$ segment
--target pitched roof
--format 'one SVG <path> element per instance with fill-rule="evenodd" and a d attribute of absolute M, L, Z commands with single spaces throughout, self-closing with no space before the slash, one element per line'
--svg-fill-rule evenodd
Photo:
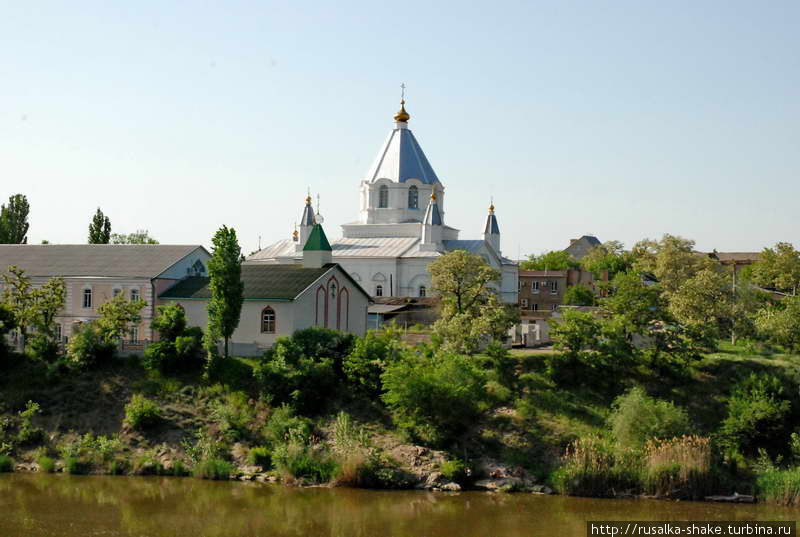
<path fill-rule="evenodd" d="M 301 265 L 291 264 L 242 264 L 241 280 L 244 284 L 244 299 L 250 299 L 293 300 L 304 290 L 336 265 L 328 264 L 320 268 L 305 268 Z M 207 299 L 211 297 L 209 286 L 209 277 L 191 277 L 183 280 L 162 293 L 160 297 L 166 299 Z"/>
<path fill-rule="evenodd" d="M 708 253 L 709 256 L 714 256 L 722 263 L 750 263 L 757 262 L 761 256 L 761 252 L 715 252 Z"/>
<path fill-rule="evenodd" d="M 591 249 L 602 244 L 600 240 L 593 236 L 589 235 L 585 235 L 577 239 L 571 240 L 570 245 L 563 250 L 574 258 L 578 260 L 582 259 Z"/>
<path fill-rule="evenodd" d="M 495 215 L 493 211 L 488 214 L 484 230 L 484 234 L 500 234 L 499 226 Z"/>
<path fill-rule="evenodd" d="M 382 178 L 389 179 L 396 182 L 404 182 L 412 178 L 420 180 L 424 184 L 435 184 L 439 182 L 438 178 L 423 152 L 412 132 L 405 125 L 392 130 L 382 147 L 367 174 L 366 180 L 372 182 Z"/>
<path fill-rule="evenodd" d="M 435 197 L 431 197 L 429 204 L 427 208 L 424 216 L 423 223 L 427 225 L 442 225 L 443 223 L 439 209 Z"/>
<path fill-rule="evenodd" d="M 331 251 L 332 249 L 321 225 L 319 224 L 315 224 L 303 248 L 304 251 Z"/>
<path fill-rule="evenodd" d="M 27 276 L 40 277 L 108 277 L 131 278 L 155 278 L 171 266 L 196 250 L 200 249 L 208 256 L 207 250 L 198 245 L 104 245 L 0 245 L 0 272 L 5 271 L 8 266 L 15 265 L 25 270 Z"/>

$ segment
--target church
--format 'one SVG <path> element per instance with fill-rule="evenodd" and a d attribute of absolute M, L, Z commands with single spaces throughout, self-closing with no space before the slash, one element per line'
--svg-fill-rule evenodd
<path fill-rule="evenodd" d="M 430 293 L 431 281 L 427 266 L 444 253 L 457 250 L 465 250 L 479 255 L 502 274 L 499 293 L 504 302 L 517 304 L 518 294 L 518 265 L 501 254 L 500 231 L 494 205 L 490 205 L 480 238 L 465 240 L 459 238 L 459 230 L 446 224 L 445 213 L 445 190 L 408 124 L 410 116 L 405 109 L 405 101 L 401 99 L 401 108 L 394 118 L 394 125 L 367 173 L 360 182 L 360 212 L 356 221 L 342 225 L 342 237 L 331 244 L 333 260 L 342 266 L 358 284 L 374 297 L 425 297 Z M 305 201 L 299 228 L 291 237 L 266 247 L 248 257 L 246 264 L 282 264 L 302 262 L 303 249 L 317 221 L 310 195 Z"/>

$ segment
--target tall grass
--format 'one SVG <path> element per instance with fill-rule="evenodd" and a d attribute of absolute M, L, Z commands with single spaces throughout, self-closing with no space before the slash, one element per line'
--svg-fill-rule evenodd
<path fill-rule="evenodd" d="M 193 475 L 197 478 L 217 480 L 226 480 L 230 478 L 230 476 L 234 469 L 233 465 L 229 462 L 218 458 L 213 458 L 209 459 L 205 459 L 197 463 L 194 469 Z"/>
<path fill-rule="evenodd" d="M 643 458 L 644 464 L 643 478 L 645 490 L 650 494 L 663 497 L 686 499 L 699 499 L 712 492 L 716 484 L 715 474 L 713 470 L 712 452 L 710 439 L 706 437 L 688 435 L 667 440 L 649 440 L 645 445 Z"/>
<path fill-rule="evenodd" d="M 14 461 L 9 456 L 5 455 L 0 455 L 0 473 L 9 472 L 14 472 Z"/>
<path fill-rule="evenodd" d="M 562 460 L 563 464 L 552 476 L 553 483 L 558 491 L 568 495 L 598 497 L 611 497 L 624 493 L 631 493 L 640 489 L 641 482 L 640 478 L 641 472 L 640 462 L 633 451 L 614 451 L 607 441 L 599 437 L 586 437 L 577 439 L 568 447 Z"/>
<path fill-rule="evenodd" d="M 759 474 L 756 479 L 756 487 L 759 498 L 762 501 L 784 505 L 800 505 L 800 467 L 783 470 L 779 469 L 771 469 Z"/>

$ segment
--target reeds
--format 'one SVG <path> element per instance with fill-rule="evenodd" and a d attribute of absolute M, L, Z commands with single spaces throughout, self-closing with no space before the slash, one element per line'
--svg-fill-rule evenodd
<path fill-rule="evenodd" d="M 553 482 L 558 491 L 568 495 L 598 497 L 611 497 L 632 492 L 640 488 L 640 471 L 639 462 L 633 452 L 625 451 L 615 453 L 608 442 L 598 437 L 585 437 L 576 440 L 567 447 L 563 460 L 563 465 L 553 474 Z"/>
<path fill-rule="evenodd" d="M 766 502 L 775 503 L 782 505 L 800 505 L 800 467 L 783 470 L 779 469 L 774 469 L 768 470 L 758 475 L 756 479 L 756 483 L 759 499 Z"/>
<path fill-rule="evenodd" d="M 645 490 L 650 494 L 661 497 L 688 499 L 697 499 L 711 493 L 715 485 L 710 438 L 691 435 L 684 436 L 665 440 L 652 439 L 646 442 L 643 455 L 644 469 L 643 473 Z"/>

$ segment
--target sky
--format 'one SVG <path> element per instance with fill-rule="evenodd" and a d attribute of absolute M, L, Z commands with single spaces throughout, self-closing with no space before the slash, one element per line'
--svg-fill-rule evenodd
<path fill-rule="evenodd" d="M 496 204 L 504 254 L 513 258 L 566 247 L 571 239 L 587 233 L 626 244 L 671 233 L 694 239 L 701 250 L 754 251 L 784 240 L 800 245 L 800 1 L 787 1 L 443 2 L 270 2 L 98 1 L 28 2 L 0 0 L 0 199 L 23 192 L 31 203 L 29 243 L 86 243 L 89 220 L 99 206 L 111 220 L 114 233 L 146 229 L 162 243 L 207 244 L 222 224 L 236 229 L 244 253 L 288 237 L 300 217 L 307 188 L 318 196 L 328 238 L 341 237 L 340 225 L 358 218 L 359 184 L 391 128 L 404 82 L 411 127 L 447 192 L 445 223 L 461 230 L 461 239 L 479 238 L 491 196 Z"/>

